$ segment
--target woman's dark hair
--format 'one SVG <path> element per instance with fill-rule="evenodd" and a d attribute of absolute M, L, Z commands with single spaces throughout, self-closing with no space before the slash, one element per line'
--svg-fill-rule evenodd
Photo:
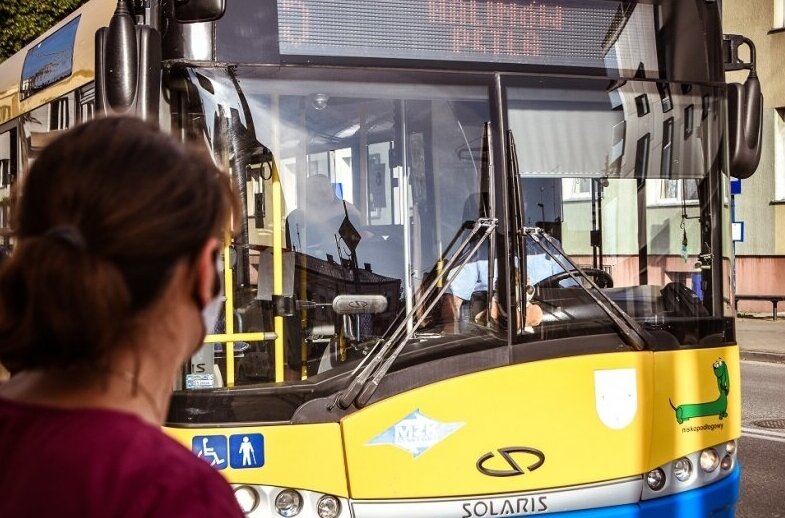
<path fill-rule="evenodd" d="M 135 316 L 155 301 L 169 281 L 175 264 L 182 258 L 195 258 L 210 236 L 222 237 L 237 206 L 228 176 L 217 168 L 206 151 L 184 146 L 145 122 L 127 116 L 94 120 L 69 130 L 41 151 L 25 179 L 15 218 L 16 248 L 0 271 L 0 362 L 13 372 L 33 368 L 97 365 L 106 359 L 113 345 L 130 331 Z"/>

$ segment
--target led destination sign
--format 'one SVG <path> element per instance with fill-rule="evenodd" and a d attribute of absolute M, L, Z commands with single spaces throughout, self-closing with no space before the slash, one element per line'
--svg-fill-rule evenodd
<path fill-rule="evenodd" d="M 631 21 L 629 15 L 632 8 L 623 9 L 620 2 L 605 0 L 379 0 L 371 2 L 351 0 L 278 0 L 280 56 L 319 57 L 439 60 L 535 64 L 605 68 L 610 47 L 621 29 Z"/>

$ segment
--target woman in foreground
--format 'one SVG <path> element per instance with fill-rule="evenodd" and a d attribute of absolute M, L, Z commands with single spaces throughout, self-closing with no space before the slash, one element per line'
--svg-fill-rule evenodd
<path fill-rule="evenodd" d="M 124 517 L 242 517 L 230 488 L 217 471 L 161 432 L 176 371 L 203 342 L 206 326 L 204 317 L 216 304 L 219 288 L 215 258 L 236 206 L 228 177 L 216 168 L 207 154 L 184 147 L 147 124 L 132 118 L 109 118 L 89 122 L 67 132 L 42 151 L 26 177 L 15 223 L 16 250 L 0 270 L 0 361 L 14 374 L 0 389 L 0 517 L 35 516 Z"/>

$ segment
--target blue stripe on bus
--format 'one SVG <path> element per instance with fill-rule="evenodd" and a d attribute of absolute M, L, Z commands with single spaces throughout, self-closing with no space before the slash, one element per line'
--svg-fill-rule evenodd
<path fill-rule="evenodd" d="M 731 474 L 722 480 L 704 487 L 678 494 L 656 499 L 644 501 L 638 504 L 632 504 L 581 511 L 557 513 L 544 515 L 550 518 L 660 518 L 664 517 L 675 518 L 733 518 L 735 511 L 735 506 L 739 496 L 740 480 L 740 467 L 737 465 Z"/>

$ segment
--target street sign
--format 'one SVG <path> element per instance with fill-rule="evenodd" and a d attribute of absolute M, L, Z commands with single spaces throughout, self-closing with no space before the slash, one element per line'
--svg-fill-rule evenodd
<path fill-rule="evenodd" d="M 732 240 L 735 242 L 744 242 L 744 222 L 732 222 Z"/>
<path fill-rule="evenodd" d="M 741 180 L 739 179 L 732 178 L 730 182 L 730 191 L 731 195 L 740 195 L 741 193 Z"/>

